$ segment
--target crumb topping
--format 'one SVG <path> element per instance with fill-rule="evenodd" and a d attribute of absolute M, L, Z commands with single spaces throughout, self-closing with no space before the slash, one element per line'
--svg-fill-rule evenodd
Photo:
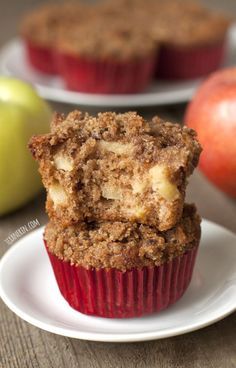
<path fill-rule="evenodd" d="M 49 251 L 59 258 L 72 264 L 79 265 L 88 268 L 115 268 L 123 271 L 136 267 L 141 268 L 145 266 L 157 266 L 170 261 L 174 258 L 183 254 L 188 250 L 198 245 L 200 237 L 200 219 L 196 212 L 195 205 L 185 205 L 182 218 L 178 224 L 173 228 L 165 232 L 159 232 L 156 228 L 149 226 L 135 223 L 113 222 L 102 222 L 82 223 L 62 229 L 56 222 L 50 222 L 46 227 L 44 237 Z"/>
<path fill-rule="evenodd" d="M 93 20 L 92 28 L 90 23 L 75 24 L 68 29 L 62 28 L 58 35 L 56 46 L 57 50 L 61 53 L 80 57 L 95 58 L 103 59 L 107 57 L 111 57 L 119 60 L 123 60 L 129 58 L 142 58 L 143 56 L 155 54 L 157 50 L 157 43 L 150 37 L 149 32 L 145 31 L 136 23 L 136 27 L 129 23 L 121 21 L 105 21 L 102 17 L 95 20 Z"/>
<path fill-rule="evenodd" d="M 230 17 L 218 12 L 212 11 L 196 1 L 176 0 L 159 1 L 155 0 L 118 0 L 114 1 L 101 1 L 89 6 L 83 3 L 65 3 L 58 5 L 44 5 L 29 13 L 24 18 L 21 25 L 21 34 L 26 38 L 38 44 L 55 48 L 61 52 L 81 56 L 103 58 L 109 56 L 117 59 L 134 58 L 156 52 L 158 45 L 175 44 L 173 45 L 189 46 L 210 44 L 223 40 L 231 22 Z"/>
<path fill-rule="evenodd" d="M 77 21 L 81 22 L 85 21 L 93 9 L 81 3 L 66 2 L 61 4 L 46 4 L 39 7 L 27 13 L 24 17 L 21 24 L 20 28 L 20 32 L 23 37 L 34 42 L 39 45 L 43 46 L 54 47 L 59 34 L 62 27 L 68 28 L 72 24 Z"/>
<path fill-rule="evenodd" d="M 230 18 L 219 12 L 215 12 L 197 3 L 179 0 L 172 2 L 168 2 L 163 5 L 162 10 L 157 17 L 157 21 L 152 24 L 151 28 L 152 28 L 151 32 L 153 37 L 161 42 L 165 45 L 171 44 L 172 45 L 189 47 L 187 46 L 207 45 L 216 43 L 224 39 L 225 36 L 231 22 Z"/>

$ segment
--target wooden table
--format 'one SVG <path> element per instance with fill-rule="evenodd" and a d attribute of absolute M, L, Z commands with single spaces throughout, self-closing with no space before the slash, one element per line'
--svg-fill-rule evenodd
<path fill-rule="evenodd" d="M 0 301 L 0 368 L 57 368 L 68 367 L 72 368 L 79 367 L 83 368 L 92 367 L 106 368 L 113 367 L 158 367 L 163 368 L 180 367 L 203 368 L 207 367 L 218 368 L 236 368 L 236 313 L 211 326 L 198 331 L 177 337 L 149 342 L 124 344 L 87 342 L 63 337 L 48 333 L 30 325 L 17 317 Z M 236 202 L 218 191 L 197 171 L 190 180 L 187 197 L 189 201 L 196 202 L 202 216 L 218 223 L 236 232 Z M 0 257 L 9 247 L 4 241 L 8 235 L 21 226 L 36 218 L 43 225 L 47 220 L 44 210 L 44 193 L 22 209 L 0 220 Z M 16 21 L 24 10 L 37 1 L 29 0 L 20 1 L 10 0 L 1 5 L 0 22 L 1 26 L 0 39 L 0 45 L 16 33 Z M 175 107 L 145 109 L 140 112 L 146 116 L 150 116 L 156 114 L 174 121 L 181 121 L 185 107 L 183 104 Z M 68 111 L 68 106 L 54 106 L 55 110 Z M 226 4 L 236 11 L 236 4 L 231 0 Z M 211 5 L 216 3 L 212 0 Z"/>

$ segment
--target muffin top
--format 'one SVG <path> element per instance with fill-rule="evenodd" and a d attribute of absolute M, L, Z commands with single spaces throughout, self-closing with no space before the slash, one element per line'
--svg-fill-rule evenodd
<path fill-rule="evenodd" d="M 151 27 L 151 33 L 154 38 L 161 43 L 182 46 L 190 46 L 210 44 L 223 40 L 231 22 L 230 18 L 225 16 L 224 14 L 213 11 L 206 8 L 199 3 L 190 1 L 177 0 L 176 2 L 168 1 L 161 5 L 157 3 L 154 7 L 153 14 L 155 14 Z"/>
<path fill-rule="evenodd" d="M 113 58 L 116 60 L 125 60 L 131 58 L 141 58 L 154 53 L 157 49 L 157 43 L 150 37 L 150 33 L 142 27 L 139 22 L 131 22 L 120 14 L 113 18 L 114 16 L 103 13 L 103 15 L 93 20 L 92 25 L 89 21 L 86 23 L 75 24 L 66 29 L 62 27 L 58 35 L 56 46 L 59 52 L 75 56 L 80 56 L 88 58 L 105 59 L 106 57 Z"/>
<path fill-rule="evenodd" d="M 164 232 L 160 232 L 154 227 L 126 222 L 100 222 L 82 223 L 62 229 L 56 222 L 49 222 L 45 230 L 44 238 L 49 251 L 55 255 L 60 259 L 76 265 L 88 268 L 114 268 L 125 271 L 134 267 L 139 268 L 147 266 L 157 266 L 170 261 L 174 258 L 182 255 L 187 251 L 198 245 L 200 237 L 200 219 L 196 212 L 195 205 L 185 205 L 182 218 L 178 224 L 173 228 Z"/>
<path fill-rule="evenodd" d="M 31 12 L 24 17 L 21 27 L 21 33 L 23 37 L 40 45 L 57 47 L 60 51 L 71 54 L 98 58 L 111 57 L 122 59 L 142 56 L 154 51 L 160 43 L 186 46 L 207 44 L 216 42 L 224 38 L 230 23 L 230 19 L 221 13 L 217 13 L 194 1 L 182 0 L 168 0 L 164 1 L 158 0 L 121 0 L 104 0 L 90 6 L 83 3 L 74 2 L 70 3 L 45 5 Z"/>
<path fill-rule="evenodd" d="M 81 22 L 86 19 L 87 19 L 89 10 L 91 7 L 86 6 L 85 4 L 69 2 L 70 3 L 57 4 L 53 4 L 43 5 L 39 7 L 25 15 L 21 24 L 20 31 L 21 35 L 28 40 L 30 40 L 41 46 L 49 46 L 54 45 L 58 35 L 59 30 L 62 26 L 65 27 L 70 27 L 70 25 L 77 21 Z"/>

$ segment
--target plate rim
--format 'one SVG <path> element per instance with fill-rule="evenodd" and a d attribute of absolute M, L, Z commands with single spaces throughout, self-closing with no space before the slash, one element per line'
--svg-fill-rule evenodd
<path fill-rule="evenodd" d="M 24 242 L 26 237 L 31 237 L 34 233 L 43 233 L 44 226 L 41 227 L 31 232 L 22 238 L 20 239 L 5 252 L 0 261 L 0 296 L 2 300 L 10 310 L 16 314 L 16 315 L 32 325 L 48 332 L 67 337 L 90 341 L 113 342 L 130 342 L 147 341 L 167 338 L 185 334 L 204 328 L 217 322 L 223 319 L 236 311 L 236 300 L 234 305 L 228 306 L 223 313 L 205 321 L 205 319 L 202 323 L 196 322 L 191 324 L 184 328 L 179 326 L 172 329 L 169 328 L 167 332 L 154 331 L 150 332 L 116 333 L 89 332 L 74 330 L 74 331 L 70 329 L 56 326 L 50 324 L 39 320 L 23 311 L 12 302 L 3 288 L 1 280 L 1 274 L 4 267 L 11 255 L 17 251 L 17 249 L 21 247 Z M 236 234 L 223 226 L 203 218 L 202 221 L 207 226 L 212 225 L 220 229 L 225 231 L 232 236 L 236 237 Z"/>

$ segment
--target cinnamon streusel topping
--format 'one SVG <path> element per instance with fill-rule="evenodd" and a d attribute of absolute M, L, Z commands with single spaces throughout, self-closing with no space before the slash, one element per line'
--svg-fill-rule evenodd
<path fill-rule="evenodd" d="M 150 226 L 126 222 L 104 222 L 80 223 L 76 225 L 65 228 L 61 228 L 56 222 L 50 221 L 46 227 L 44 237 L 48 250 L 59 258 L 70 263 L 88 268 L 92 267 L 97 268 L 116 268 L 125 271 L 134 267 L 139 268 L 146 266 L 157 266 L 170 261 L 174 258 L 183 254 L 194 247 L 198 246 L 200 235 L 200 219 L 196 212 L 195 205 L 185 205 L 182 218 L 178 224 L 170 230 L 164 232 L 160 232 L 155 228 Z"/>

